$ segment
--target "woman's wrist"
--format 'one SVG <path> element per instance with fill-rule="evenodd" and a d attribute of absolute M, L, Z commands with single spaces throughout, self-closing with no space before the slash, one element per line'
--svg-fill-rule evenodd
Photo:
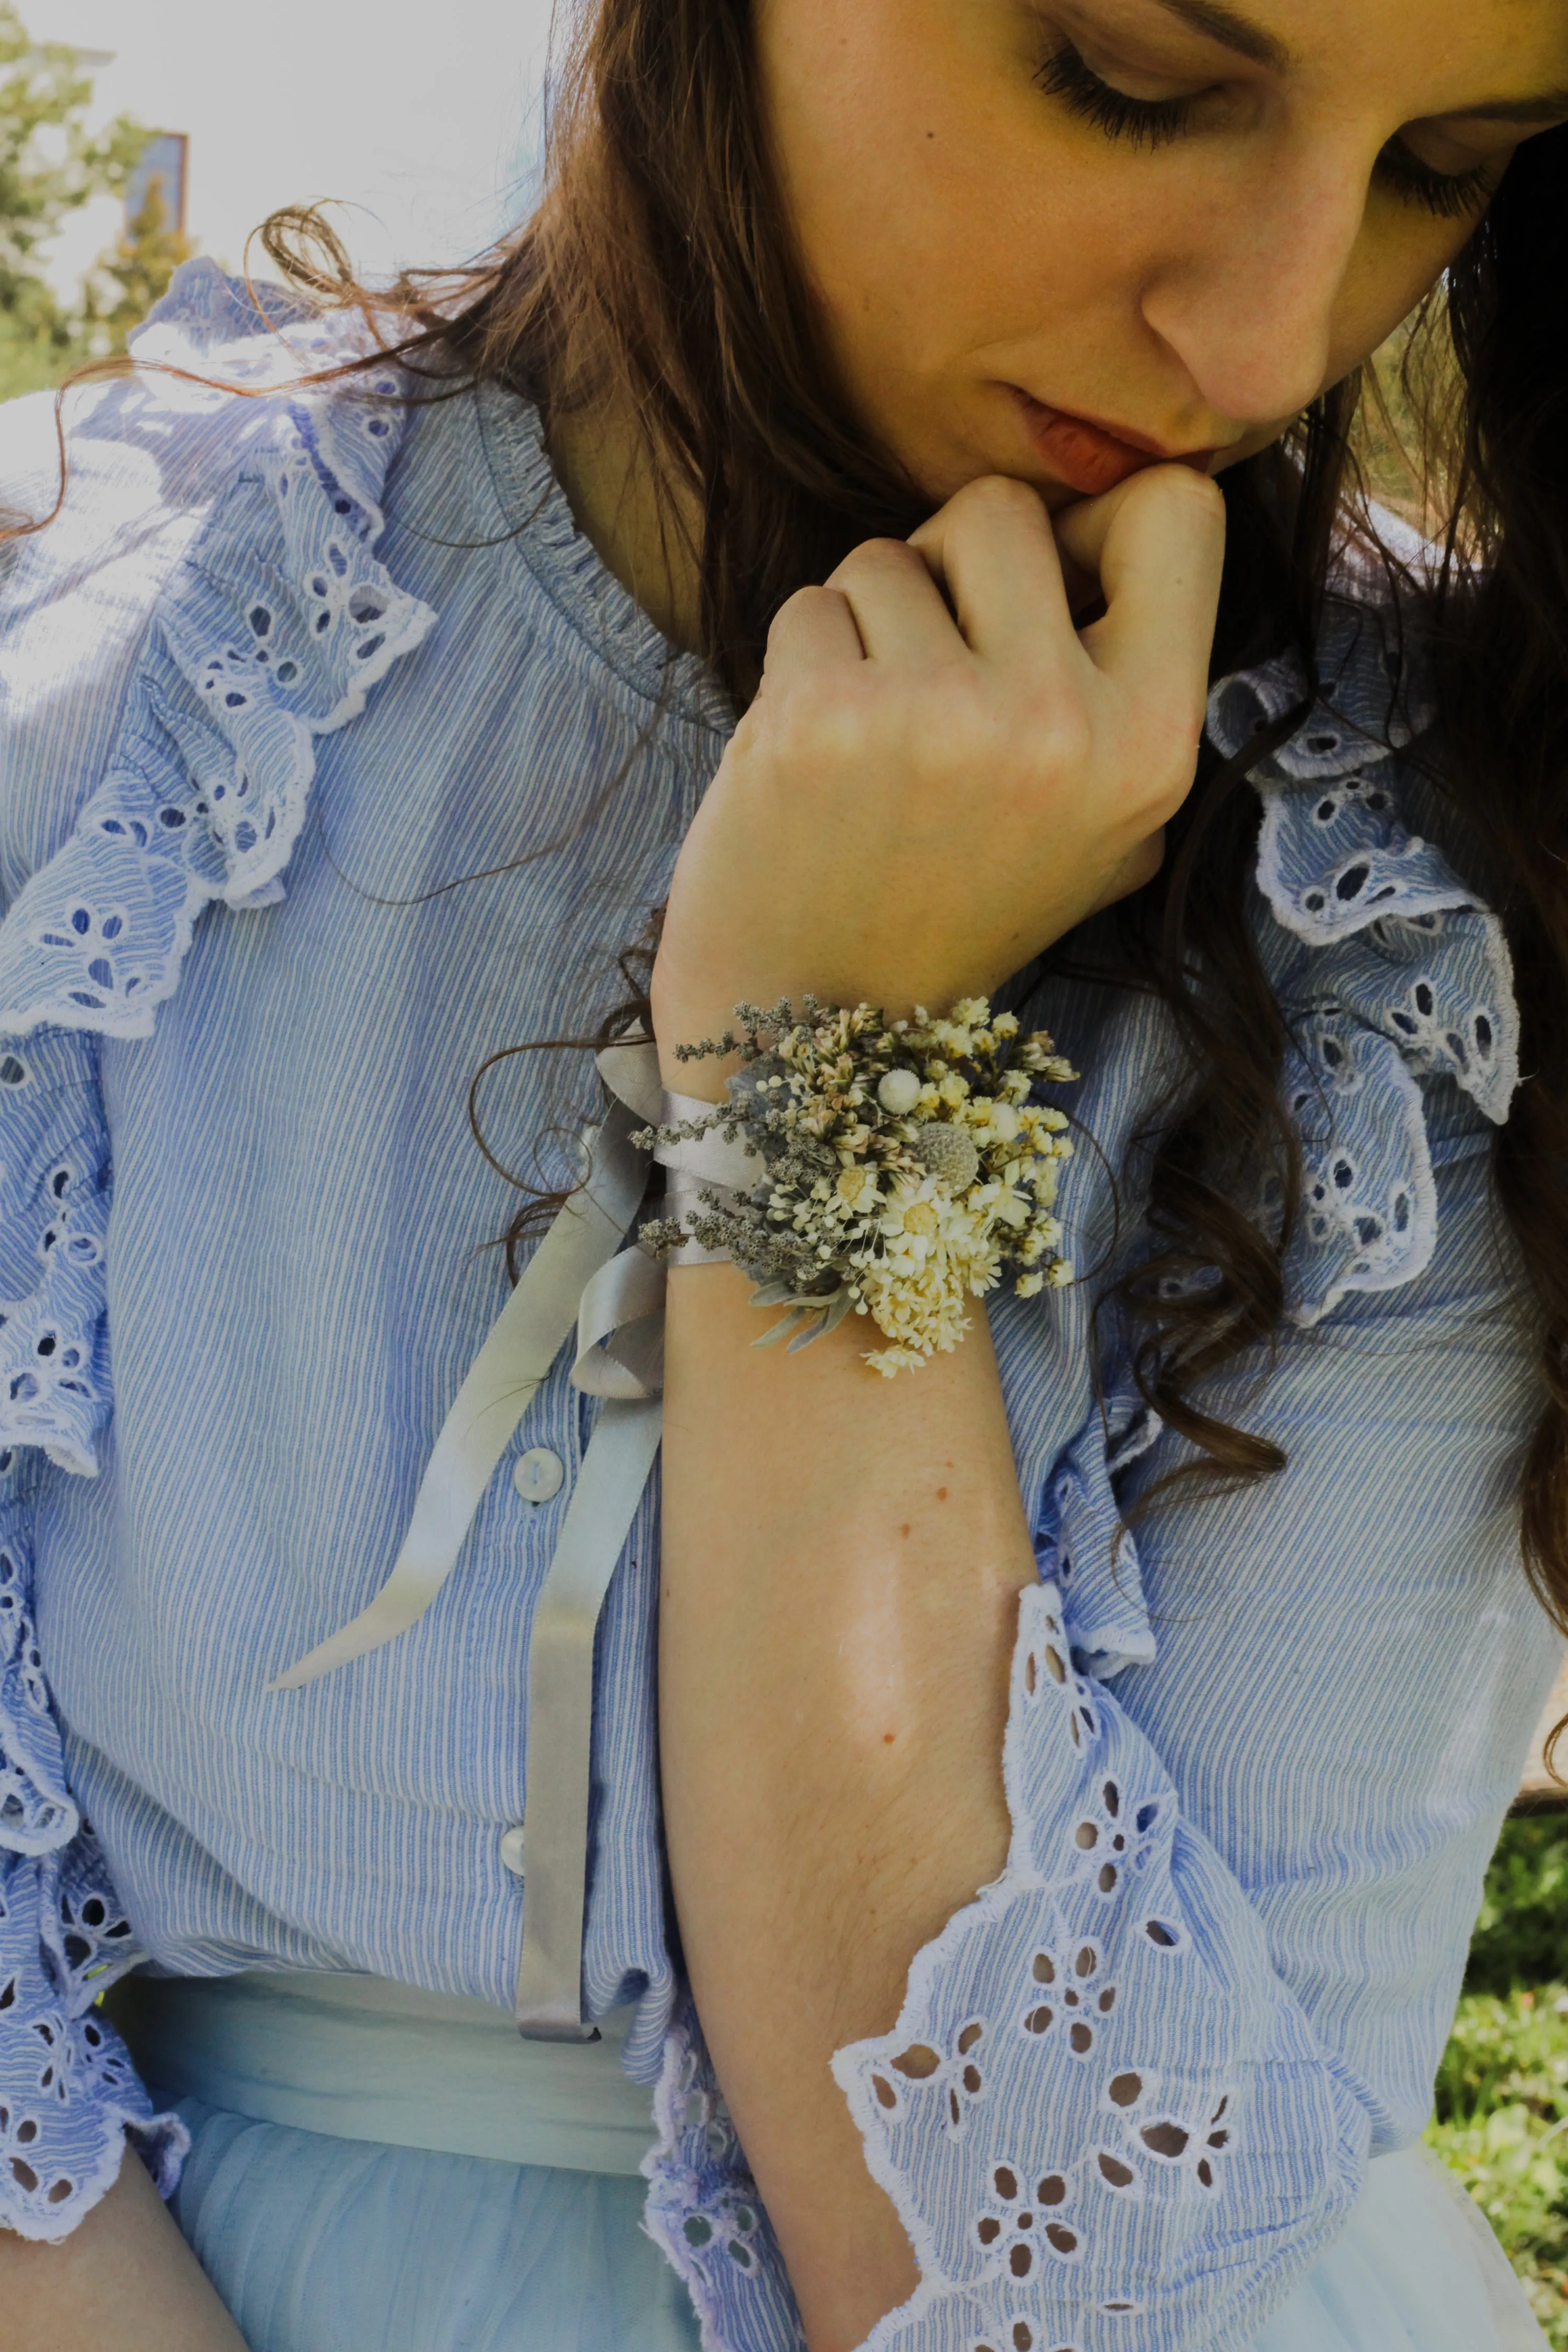
<path fill-rule="evenodd" d="M 787 1339 L 793 1355 L 854 1316 L 891 1344 L 873 1347 L 865 1360 L 885 1376 L 953 1349 L 971 1325 L 973 1303 L 1004 1281 L 1024 1297 L 1071 1279 L 1053 1208 L 1061 1165 L 1071 1156 L 1066 1116 L 1050 1098 L 1052 1087 L 1077 1076 L 1045 1033 L 1022 1034 L 1016 1015 L 963 997 L 940 1015 L 888 1021 L 874 1005 L 826 1006 L 807 995 L 797 1004 L 737 1004 L 732 1024 L 714 1037 L 670 1044 L 665 1064 L 682 1082 L 666 1091 L 664 1121 L 637 1138 L 675 1173 L 665 1213 L 642 1227 L 642 1244 L 661 1256 L 695 1251 L 733 1258 L 757 1284 L 752 1305 L 784 1314 L 754 1344 L 764 1348 Z M 722 1099 L 689 1095 L 689 1071 L 722 1078 L 724 1062 L 739 1062 Z"/>

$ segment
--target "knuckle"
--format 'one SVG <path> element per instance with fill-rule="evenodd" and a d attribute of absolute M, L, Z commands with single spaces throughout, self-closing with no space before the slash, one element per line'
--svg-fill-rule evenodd
<path fill-rule="evenodd" d="M 816 612 L 830 609 L 843 601 L 831 587 L 812 583 L 798 588 L 784 601 L 775 613 L 770 629 L 770 635 L 786 626 L 791 620 L 810 616 Z"/>
<path fill-rule="evenodd" d="M 1026 482 L 1003 475 L 986 475 L 976 478 L 956 493 L 950 505 L 953 513 L 982 521 L 1038 521 L 1045 511 L 1038 493 Z"/>
<path fill-rule="evenodd" d="M 1077 778 L 1094 764 L 1096 733 L 1089 713 L 1074 701 L 1063 701 L 1040 713 L 1032 739 L 1035 748 L 1035 762 L 1047 768 L 1053 782 L 1060 782 Z"/>
<path fill-rule="evenodd" d="M 787 657 L 799 624 L 810 621 L 815 615 L 844 602 L 831 588 L 813 584 L 799 588 L 781 604 L 770 622 L 766 642 L 766 660 L 775 665 Z"/>
<path fill-rule="evenodd" d="M 1184 733 L 1169 727 L 1159 730 L 1149 740 L 1142 766 L 1145 783 L 1139 796 L 1141 808 L 1152 823 L 1163 823 L 1179 808 L 1192 787 L 1196 770 L 1197 744 L 1195 733 Z"/>
<path fill-rule="evenodd" d="M 877 538 L 860 543 L 842 560 L 829 578 L 828 589 L 840 588 L 909 571 L 911 567 L 923 569 L 920 557 L 904 542 L 889 538 Z"/>
<path fill-rule="evenodd" d="M 817 676 L 794 682 L 774 698 L 767 716 L 769 754 L 773 764 L 811 789 L 864 758 L 869 731 L 868 697 L 853 675 L 826 680 Z"/>

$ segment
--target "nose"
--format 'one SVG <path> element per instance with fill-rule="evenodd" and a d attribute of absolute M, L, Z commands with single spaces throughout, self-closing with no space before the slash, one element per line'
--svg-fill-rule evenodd
<path fill-rule="evenodd" d="M 1295 415 L 1329 381 L 1336 317 L 1363 222 L 1368 177 L 1364 158 L 1318 154 L 1290 165 L 1279 156 L 1202 217 L 1183 226 L 1180 245 L 1151 271 L 1141 301 L 1145 321 L 1182 362 L 1202 403 L 1213 413 L 1247 425 Z"/>

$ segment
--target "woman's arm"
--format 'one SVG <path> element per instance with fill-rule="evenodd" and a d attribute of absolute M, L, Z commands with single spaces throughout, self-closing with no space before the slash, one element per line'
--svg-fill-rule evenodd
<path fill-rule="evenodd" d="M 860 1363 L 867 1330 L 852 1320 L 797 1358 L 750 1349 L 760 1328 L 733 1268 L 675 1272 L 668 1314 L 661 1731 L 666 1815 L 682 1939 L 705 2034 L 790 2270 L 813 2352 L 847 2352 L 915 2283 L 911 2252 L 892 2206 L 874 2185 L 827 2062 L 843 2042 L 892 2025 L 913 1955 L 1005 1863 L 1008 1831 L 999 1764 L 1018 1592 L 1035 1573 L 984 1313 L 957 1353 L 887 1381 Z M 1068 520 L 1062 534 L 1106 588 L 1106 619 L 1075 634 L 1050 528 L 1034 495 L 1014 484 L 977 484 L 921 534 L 926 567 L 900 547 L 861 549 L 829 585 L 786 606 L 770 646 L 768 677 L 682 853 L 655 980 L 655 1014 L 670 1086 L 698 1084 L 667 1048 L 723 1026 L 734 1002 L 800 995 L 935 1008 L 991 985 L 1157 865 L 1159 829 L 1187 790 L 1194 761 L 1222 541 L 1217 493 L 1198 477 L 1162 468 Z"/>
<path fill-rule="evenodd" d="M 742 1276 L 722 1265 L 672 1273 L 667 1324 L 665 1580 L 660 1664 L 664 1798 L 677 1899 L 691 1980 L 709 2045 L 793 2278 L 813 2352 L 846 2352 L 916 2284 L 911 2251 L 892 2206 L 873 2182 L 828 2061 L 836 2048 L 893 2022 L 911 1958 L 1005 1862 L 1008 1838 L 1000 1759 L 1019 1588 L 1035 1577 L 984 1316 L 957 1352 L 891 1382 L 866 1371 L 864 1326 L 849 1322 L 796 1359 L 750 1349 L 759 1328 Z"/>
<path fill-rule="evenodd" d="M 115 2185 L 70 2235 L 58 2245 L 37 2243 L 0 2230 L 0 2308 L 5 2315 L 5 2341 L 17 2352 L 245 2352 L 243 2340 L 137 2158 L 129 2149 Z"/>

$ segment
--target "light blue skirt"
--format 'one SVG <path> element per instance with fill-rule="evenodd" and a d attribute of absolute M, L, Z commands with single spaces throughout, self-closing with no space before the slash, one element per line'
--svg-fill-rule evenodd
<path fill-rule="evenodd" d="M 178 2105 L 194 2143 L 173 2210 L 253 2352 L 697 2352 L 698 2329 L 684 2291 L 639 2226 L 644 2190 L 634 2167 L 648 2135 L 648 2098 L 618 2076 L 614 2036 L 594 2053 L 520 2045 L 504 2013 L 353 1979 L 250 1977 L 202 1987 L 131 1987 L 121 2015 L 145 2075 Z M 1348 2228 L 1258 2338 L 1253 2352 L 1545 2352 L 1545 2340 L 1484 2218 L 1435 2158 L 1419 2148 L 1377 2160 Z M 325 2132 L 279 2116 L 331 2120 Z"/>

